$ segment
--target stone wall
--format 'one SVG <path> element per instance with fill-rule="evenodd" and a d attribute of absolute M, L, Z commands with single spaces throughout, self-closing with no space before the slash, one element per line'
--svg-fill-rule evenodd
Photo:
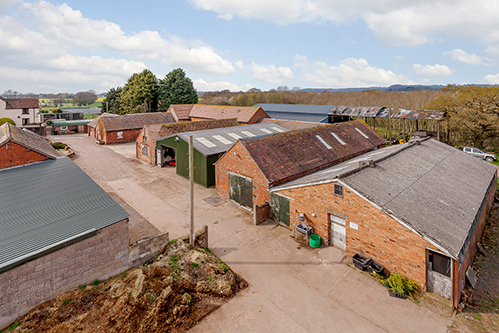
<path fill-rule="evenodd" d="M 129 254 L 130 266 L 133 267 L 139 266 L 146 262 L 155 256 L 160 253 L 163 246 L 169 242 L 169 232 L 164 233 L 152 238 L 147 237 L 137 240 L 134 244 L 130 245 L 129 251 L 130 250 Z"/>
<path fill-rule="evenodd" d="M 96 279 L 102 280 L 120 273 L 129 268 L 128 218 L 100 230 L 93 236 L 29 262 L 5 272 L 0 275 L 0 328 L 5 326 L 37 305 L 45 301 L 57 296 L 66 291 L 74 289 L 79 285 L 86 285 Z"/>

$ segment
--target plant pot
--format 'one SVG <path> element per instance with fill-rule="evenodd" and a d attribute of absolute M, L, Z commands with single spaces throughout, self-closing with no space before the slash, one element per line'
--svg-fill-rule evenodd
<path fill-rule="evenodd" d="M 353 257 L 353 260 L 355 267 L 359 269 L 364 271 L 367 269 L 367 265 L 371 262 L 371 259 L 363 256 L 359 254 L 355 254 Z"/>
<path fill-rule="evenodd" d="M 372 260 L 366 265 L 366 267 L 368 272 L 371 274 L 374 272 L 379 275 L 383 275 L 384 267 L 383 265 L 379 264 Z"/>
<path fill-rule="evenodd" d="M 394 293 L 391 289 L 387 290 L 389 291 L 389 295 L 392 297 L 400 298 L 402 299 L 406 299 L 406 298 L 405 294 L 398 294 Z"/>

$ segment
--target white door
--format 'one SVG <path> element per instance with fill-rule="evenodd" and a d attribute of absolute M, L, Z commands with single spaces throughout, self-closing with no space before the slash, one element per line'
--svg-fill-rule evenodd
<path fill-rule="evenodd" d="M 330 230 L 331 228 L 330 244 L 346 252 L 346 230 L 345 226 L 346 224 L 346 220 L 333 215 L 329 215 L 330 219 Z"/>

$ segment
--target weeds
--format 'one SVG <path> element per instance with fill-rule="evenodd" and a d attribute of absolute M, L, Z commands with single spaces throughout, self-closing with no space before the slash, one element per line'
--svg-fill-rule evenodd
<path fill-rule="evenodd" d="M 228 271 L 229 269 L 229 267 L 228 267 L 224 264 L 223 263 L 219 265 L 218 268 L 218 269 L 223 271 L 224 273 Z"/>
<path fill-rule="evenodd" d="M 61 307 L 62 307 L 68 304 L 69 303 L 69 299 L 67 298 L 65 298 L 61 303 Z"/>
<path fill-rule="evenodd" d="M 169 266 L 172 267 L 172 271 L 171 275 L 176 281 L 180 280 L 181 276 L 181 270 L 180 272 L 181 266 L 177 264 L 177 263 L 179 259 L 178 255 L 171 255 L 169 261 Z"/>
<path fill-rule="evenodd" d="M 190 295 L 187 293 L 186 292 L 183 296 L 183 298 L 188 302 L 186 303 L 191 303 L 192 299 Z"/>
<path fill-rule="evenodd" d="M 11 331 L 18 327 L 20 324 L 20 322 L 14 322 L 14 323 L 10 325 L 10 326 L 5 329 L 0 332 L 3 333 L 7 331 Z"/>
<path fill-rule="evenodd" d="M 200 265 L 198 263 L 192 262 L 190 263 L 193 268 L 196 268 Z"/>
<path fill-rule="evenodd" d="M 97 279 L 93 281 L 89 284 L 95 287 L 99 285 L 101 282 L 101 281 Z"/>

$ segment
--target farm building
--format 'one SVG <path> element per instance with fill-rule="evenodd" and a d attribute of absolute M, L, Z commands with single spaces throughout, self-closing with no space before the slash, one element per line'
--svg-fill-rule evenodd
<path fill-rule="evenodd" d="M 197 121 L 215 119 L 230 119 L 235 118 L 239 124 L 253 124 L 264 118 L 269 118 L 269 116 L 261 107 L 225 106 L 198 104 L 189 104 L 187 105 L 171 105 L 167 112 L 171 113 L 172 117 L 178 122 L 183 121 Z"/>
<path fill-rule="evenodd" d="M 169 123 L 144 126 L 136 140 L 136 156 L 139 158 L 152 164 L 157 164 L 162 167 L 160 151 L 156 149 L 156 140 L 178 133 L 226 127 L 238 126 L 236 119 L 222 119 L 220 120 L 213 120 L 192 122 L 186 121 L 178 123 Z"/>
<path fill-rule="evenodd" d="M 29 124 L 36 123 L 39 111 L 39 102 L 37 98 L 4 98 L 0 96 L 0 118 L 8 118 L 14 121 L 16 125 L 20 127 Z"/>
<path fill-rule="evenodd" d="M 313 122 L 299 121 L 289 120 L 285 120 L 269 118 L 263 118 L 257 123 L 272 123 L 286 128 L 289 130 L 296 130 L 315 127 L 322 125 L 319 123 Z"/>
<path fill-rule="evenodd" d="M 331 167 L 271 188 L 271 196 L 278 196 L 277 204 L 271 205 L 272 215 L 278 217 L 289 216 L 293 229 L 302 213 L 306 224 L 327 243 L 346 251 L 351 256 L 360 252 L 384 266 L 390 271 L 403 274 L 419 283 L 425 289 L 451 299 L 456 307 L 465 284 L 466 272 L 475 258 L 477 245 L 483 233 L 487 216 L 490 211 L 497 187 L 497 167 L 468 155 L 457 149 L 432 139 L 418 141 L 372 151 Z"/>
<path fill-rule="evenodd" d="M 55 149 L 42 137 L 30 131 L 16 127 L 9 123 L 5 123 L 0 128 L 0 169 L 8 168 L 57 158 L 59 155 Z"/>
<path fill-rule="evenodd" d="M 269 188 L 332 165 L 361 154 L 384 146 L 386 141 L 362 121 L 355 121 L 334 125 L 325 125 L 257 138 L 247 138 L 239 140 L 216 164 L 216 190 L 224 198 L 233 200 L 245 207 L 253 209 L 253 205 L 260 205 L 269 202 Z"/>
<path fill-rule="evenodd" d="M 215 185 L 215 168 L 214 163 L 237 141 L 242 138 L 256 137 L 278 133 L 285 132 L 285 128 L 272 124 L 255 124 L 251 125 L 246 125 L 205 130 L 201 131 L 179 133 L 157 140 L 157 148 L 161 153 L 161 165 L 164 165 L 166 160 L 175 161 L 176 169 L 176 173 L 188 178 L 188 146 L 189 136 L 193 136 L 194 162 L 194 181 L 202 185 L 207 187 Z"/>
<path fill-rule="evenodd" d="M 68 121 L 63 119 L 53 119 L 52 122 L 52 128 L 53 134 L 61 134 L 84 133 L 88 133 L 88 125 L 92 120 L 84 120 L 86 119 L 78 120 L 72 120 Z"/>
<path fill-rule="evenodd" d="M 86 285 L 96 279 L 105 279 L 129 268 L 128 213 L 122 208 L 67 156 L 19 167 L 0 170 L 0 212 L 0 290 L 0 329 L 5 326 L 37 305 L 79 285 Z"/>
<path fill-rule="evenodd" d="M 128 142 L 135 141 L 144 126 L 149 125 L 175 122 L 169 113 L 136 113 L 134 114 L 117 115 L 113 114 L 104 114 L 93 120 L 88 124 L 89 130 L 88 134 L 99 143 L 108 144 Z"/>

